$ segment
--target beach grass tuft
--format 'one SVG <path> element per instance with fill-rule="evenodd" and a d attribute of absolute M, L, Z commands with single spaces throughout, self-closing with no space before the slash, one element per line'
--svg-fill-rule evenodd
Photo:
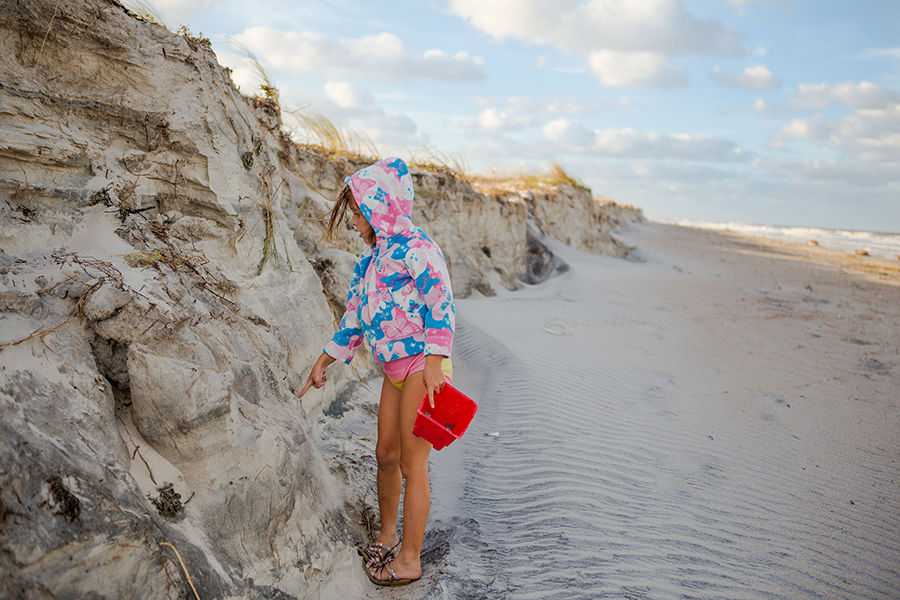
<path fill-rule="evenodd" d="M 156 9 L 150 4 L 141 0 L 123 0 L 123 4 L 130 15 L 141 20 L 161 26 L 170 29 L 167 25 L 162 17 Z"/>
<path fill-rule="evenodd" d="M 468 163 L 467 159 L 463 153 L 453 154 L 441 152 L 436 152 L 423 144 L 420 148 L 420 154 L 410 153 L 411 156 L 408 162 L 409 166 L 426 170 L 447 173 L 462 181 L 468 181 L 469 173 Z"/>
<path fill-rule="evenodd" d="M 512 191 L 520 191 L 535 190 L 565 186 L 585 189 L 584 184 L 578 179 L 574 177 L 558 162 L 553 162 L 546 172 L 530 171 L 523 169 L 503 169 L 493 168 L 486 173 L 474 174 L 469 176 L 468 180 L 476 190 L 489 195 L 494 195 L 508 193 Z"/>
<path fill-rule="evenodd" d="M 279 100 L 279 91 L 272 78 L 260 59 L 245 45 L 233 39 L 229 39 L 228 42 L 237 53 L 247 60 L 260 82 L 258 92 L 253 97 L 256 102 L 275 109 L 280 113 L 282 111 Z"/>
<path fill-rule="evenodd" d="M 299 145 L 319 150 L 330 156 L 337 156 L 349 158 L 353 160 L 366 160 L 380 155 L 373 141 L 364 133 L 352 129 L 339 127 L 321 113 L 305 113 L 299 110 L 288 112 L 297 119 L 307 140 Z"/>

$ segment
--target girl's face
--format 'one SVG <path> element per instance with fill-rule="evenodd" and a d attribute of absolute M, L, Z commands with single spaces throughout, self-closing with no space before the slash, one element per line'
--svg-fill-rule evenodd
<path fill-rule="evenodd" d="M 350 221 L 351 226 L 358 232 L 363 241 L 370 245 L 374 245 L 376 242 L 376 237 L 375 232 L 370 223 L 365 218 L 356 204 L 353 201 L 350 205 L 351 214 Z"/>

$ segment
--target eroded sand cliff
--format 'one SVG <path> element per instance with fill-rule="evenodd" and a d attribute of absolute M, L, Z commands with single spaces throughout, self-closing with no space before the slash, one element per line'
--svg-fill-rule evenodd
<path fill-rule="evenodd" d="M 345 177 L 363 164 L 298 147 L 283 133 L 277 104 L 240 95 L 204 40 L 140 20 L 112 0 L 12 0 L 0 6 L 0 252 L 0 569 L 7 597 L 183 597 L 193 586 L 202 598 L 355 597 L 365 582 L 351 545 L 364 535 L 357 518 L 364 499 L 335 478 L 317 448 L 310 425 L 341 392 L 376 368 L 366 352 L 359 352 L 353 368 L 338 371 L 328 391 L 302 406 L 295 395 L 341 312 L 358 241 L 347 234 L 328 247 L 319 242 L 325 214 Z M 592 201 L 590 191 L 573 185 L 484 196 L 449 172 L 417 170 L 415 221 L 443 245 L 457 295 L 484 294 L 549 277 L 561 265 L 539 240 L 547 233 L 581 249 L 623 256 L 628 250 L 609 235 L 611 219 L 640 219 L 640 212 Z"/>

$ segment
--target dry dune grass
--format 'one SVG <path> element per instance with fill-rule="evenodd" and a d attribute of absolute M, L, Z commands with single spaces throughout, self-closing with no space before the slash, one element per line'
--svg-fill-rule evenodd
<path fill-rule="evenodd" d="M 123 3 L 127 10 L 134 16 L 140 19 L 170 29 L 158 11 L 153 7 L 151 3 L 140 0 L 125 0 Z"/>
<path fill-rule="evenodd" d="M 301 131 L 294 131 L 301 138 L 305 138 L 306 142 L 300 142 L 300 146 L 318 150 L 328 156 L 336 156 L 348 158 L 354 161 L 360 161 L 380 155 L 373 141 L 366 134 L 352 129 L 339 127 L 323 115 L 316 113 L 307 114 L 300 111 L 286 111 L 298 120 Z"/>
<path fill-rule="evenodd" d="M 507 193 L 514 191 L 535 190 L 564 186 L 579 188 L 585 188 L 582 182 L 567 172 L 562 165 L 554 161 L 547 172 L 530 172 L 523 169 L 492 169 L 486 173 L 469 176 L 469 181 L 476 190 L 489 195 L 495 195 Z"/>
<path fill-rule="evenodd" d="M 412 153 L 408 162 L 410 167 L 448 174 L 462 181 L 470 181 L 468 162 L 464 154 L 461 153 L 453 155 L 441 152 L 435 152 L 428 147 L 423 145 L 420 150 L 419 154 Z"/>

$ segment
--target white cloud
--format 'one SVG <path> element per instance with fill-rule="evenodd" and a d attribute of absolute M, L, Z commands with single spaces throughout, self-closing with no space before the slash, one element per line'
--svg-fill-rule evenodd
<path fill-rule="evenodd" d="M 642 161 L 629 164 L 630 169 L 636 178 L 651 179 L 659 181 L 672 182 L 700 183 L 731 178 L 735 174 L 727 168 L 712 167 L 691 162 L 649 161 Z"/>
<path fill-rule="evenodd" d="M 516 113 L 525 113 L 532 114 L 542 109 L 543 105 L 529 96 L 511 96 L 505 100 L 505 110 Z"/>
<path fill-rule="evenodd" d="M 603 85 L 609 87 L 640 86 L 658 88 L 684 87 L 689 83 L 686 70 L 668 63 L 670 57 L 697 55 L 746 56 L 746 51 L 741 45 L 742 35 L 715 19 L 701 20 L 694 16 L 677 0 L 592 0 L 582 3 L 571 0 L 450 0 L 451 12 L 466 19 L 475 27 L 498 39 L 515 38 L 534 44 L 551 45 L 562 51 L 587 55 L 591 74 Z M 547 68 L 547 58 L 543 55 L 538 61 L 538 68 Z"/>
<path fill-rule="evenodd" d="M 873 58 L 890 57 L 900 59 L 900 47 L 893 48 L 878 48 L 870 49 L 861 54 L 863 58 Z"/>
<path fill-rule="evenodd" d="M 629 128 L 623 129 L 589 130 L 579 123 L 560 117 L 544 126 L 543 131 L 546 138 L 557 145 L 564 151 L 583 154 L 635 158 L 671 158 L 685 160 L 718 161 L 744 161 L 752 159 L 752 153 L 744 151 L 733 142 L 710 135 L 672 134 L 660 134 L 653 132 L 641 132 Z"/>
<path fill-rule="evenodd" d="M 350 82 L 327 82 L 323 88 L 327 96 L 342 108 L 359 108 L 369 106 L 374 104 L 374 100 L 372 96 L 369 92 Z"/>
<path fill-rule="evenodd" d="M 424 143 L 428 137 L 420 130 L 415 122 L 405 114 L 395 113 L 387 113 L 380 109 L 364 119 L 363 130 L 374 143 L 398 147 Z"/>
<path fill-rule="evenodd" d="M 502 105 L 505 111 L 535 115 L 542 114 L 588 114 L 595 113 L 599 108 L 616 107 L 622 108 L 635 107 L 646 107 L 629 96 L 624 95 L 617 98 L 603 97 L 581 98 L 576 95 L 572 94 L 566 96 L 554 98 L 542 103 L 529 96 L 512 96 L 505 99 L 491 96 L 476 96 L 469 98 L 469 102 L 477 106 L 488 107 L 494 105 Z"/>
<path fill-rule="evenodd" d="M 764 66 L 758 66 L 748 67 L 740 74 L 723 73 L 717 65 L 710 74 L 711 79 L 716 82 L 726 86 L 743 88 L 751 91 L 778 89 L 782 86 L 782 81 L 776 77 Z"/>
<path fill-rule="evenodd" d="M 577 152 L 591 152 L 596 146 L 596 133 L 589 130 L 579 123 L 562 118 L 559 118 L 547 124 L 543 128 L 543 132 L 546 138 L 551 141 L 564 148 Z"/>
<path fill-rule="evenodd" d="M 764 100 L 760 98 L 756 98 L 753 103 L 748 109 L 752 111 L 764 116 L 768 114 L 770 107 Z"/>
<path fill-rule="evenodd" d="M 514 96 L 504 99 L 477 97 L 472 99 L 473 104 L 489 107 L 481 111 L 475 119 L 462 119 L 460 123 L 470 134 L 477 135 L 482 133 L 495 134 L 531 128 L 537 126 L 542 118 L 561 114 L 572 115 L 596 113 L 599 108 L 608 107 L 630 107 L 636 105 L 630 97 L 624 96 L 617 99 L 603 97 L 584 99 L 572 95 L 564 97 L 552 99 L 544 104 L 529 96 Z M 502 109 L 491 105 L 501 104 Z"/>
<path fill-rule="evenodd" d="M 664 55 L 652 52 L 638 52 L 626 53 L 607 50 L 592 51 L 589 57 L 589 67 L 591 72 L 604 87 L 622 87 L 641 86 L 659 88 L 683 87 L 688 84 L 687 72 L 681 67 L 674 67 L 668 64 Z"/>
<path fill-rule="evenodd" d="M 749 111 L 757 113 L 760 116 L 766 118 L 783 118 L 791 112 L 785 105 L 768 103 L 763 98 L 756 98 L 752 104 L 748 108 Z"/>
<path fill-rule="evenodd" d="M 856 110 L 861 109 L 883 109 L 900 102 L 900 93 L 870 82 L 862 82 L 858 84 L 851 82 L 845 82 L 838 84 L 798 84 L 798 95 L 789 99 L 790 105 L 800 108 L 821 110 L 827 108 L 833 100 Z"/>
<path fill-rule="evenodd" d="M 476 120 L 478 125 L 482 130 L 493 133 L 523 129 L 534 125 L 534 118 L 527 115 L 520 115 L 492 108 L 483 111 L 478 115 Z"/>
<path fill-rule="evenodd" d="M 885 186 L 897 182 L 897 170 L 891 165 L 869 161 L 849 160 L 811 160 L 777 159 L 775 160 L 759 160 L 754 166 L 771 174 L 789 178 L 794 181 L 809 184 L 841 185 L 842 187 L 854 189 Z"/>
<path fill-rule="evenodd" d="M 798 87 L 799 95 L 788 100 L 793 106 L 824 110 L 834 101 L 851 108 L 851 114 L 829 120 L 821 113 L 808 118 L 792 119 L 770 138 L 769 145 L 776 149 L 793 140 L 803 140 L 844 152 L 848 157 L 860 160 L 900 163 L 900 94 L 882 86 L 864 82 L 859 84 L 848 83 L 836 84 L 802 84 Z"/>
<path fill-rule="evenodd" d="M 581 100 L 575 96 L 570 96 L 557 99 L 550 102 L 547 107 L 548 112 L 555 114 L 567 114 L 571 115 L 584 114 L 589 114 L 595 112 L 597 107 L 596 101 L 589 100 L 585 101 Z"/>
<path fill-rule="evenodd" d="M 795 118 L 790 121 L 781 127 L 778 133 L 774 138 L 775 142 L 790 140 L 825 141 L 829 134 L 829 128 L 823 125 L 820 118 L 807 119 L 803 118 Z"/>
<path fill-rule="evenodd" d="M 500 98 L 493 96 L 477 95 L 469 98 L 469 102 L 477 106 L 489 106 L 496 103 L 500 102 L 502 100 Z"/>
<path fill-rule="evenodd" d="M 351 73 L 360 78 L 382 81 L 408 81 L 414 78 L 423 78 L 444 81 L 477 81 L 485 78 L 483 59 L 461 52 L 451 55 L 439 50 L 429 50 L 420 55 L 410 52 L 398 37 L 388 32 L 352 39 L 332 40 L 316 34 L 279 31 L 264 27 L 251 27 L 235 37 L 236 41 L 253 51 L 269 66 L 288 70 L 295 75 L 302 75 L 317 71 Z"/>
<path fill-rule="evenodd" d="M 474 98 L 473 102 L 482 106 L 486 106 L 503 102 L 503 109 L 492 107 L 483 109 L 475 119 L 462 119 L 461 124 L 470 134 L 477 135 L 484 132 L 493 135 L 505 132 L 526 129 L 535 125 L 536 117 L 544 108 L 542 104 L 529 96 L 511 96 L 502 101 L 495 98 Z"/>
<path fill-rule="evenodd" d="M 771 104 L 758 97 L 747 109 L 767 118 L 779 118 L 802 111 L 824 111 L 836 102 L 854 110 L 873 109 L 887 109 L 900 102 L 900 93 L 884 87 L 867 82 L 858 83 L 847 82 L 839 84 L 798 84 L 798 93 L 788 98 L 786 104 Z"/>
<path fill-rule="evenodd" d="M 478 165 L 475 169 L 501 169 L 513 166 L 523 168 L 529 165 L 533 165 L 535 161 L 553 160 L 553 156 L 547 151 L 546 144 L 541 145 L 528 142 L 523 142 L 509 137 L 499 136 L 492 136 L 473 141 L 466 146 L 465 153 L 469 160 L 469 164 L 473 166 Z"/>
<path fill-rule="evenodd" d="M 586 53 L 603 49 L 621 52 L 657 52 L 668 56 L 703 55 L 743 56 L 746 52 L 740 45 L 742 35 L 715 19 L 701 20 L 694 16 L 678 0 L 591 0 L 585 3 L 568 0 L 450 0 L 450 12 L 466 19 L 475 27 L 498 39 L 515 38 L 536 44 L 548 44 L 566 52 Z"/>
<path fill-rule="evenodd" d="M 785 142 L 796 140 L 804 140 L 818 143 L 827 147 L 843 151 L 850 156 L 861 160 L 900 163 L 900 108 L 889 111 L 878 111 L 871 114 L 855 114 L 837 120 L 825 121 L 821 118 L 803 119 L 794 119 L 782 127 L 770 140 L 770 145 L 775 148 L 781 148 Z"/>

